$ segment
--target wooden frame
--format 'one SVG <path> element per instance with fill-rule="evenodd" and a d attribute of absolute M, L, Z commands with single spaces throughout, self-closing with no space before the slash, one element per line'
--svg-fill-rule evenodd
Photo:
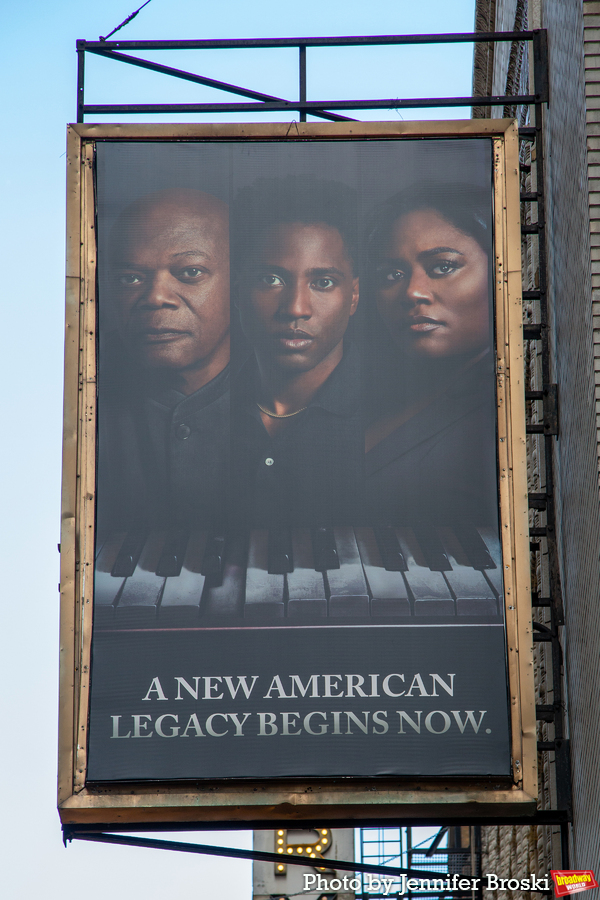
<path fill-rule="evenodd" d="M 523 817 L 535 813 L 537 790 L 536 720 L 533 682 L 522 326 L 518 135 L 514 120 L 427 122 L 164 125 L 69 125 L 68 133 L 66 321 L 63 477 L 61 551 L 61 646 L 58 804 L 62 823 L 72 826 L 100 823 L 134 827 L 199 823 L 198 827 L 258 824 L 273 827 L 287 821 L 344 824 L 427 818 Z M 401 779 L 319 781 L 213 782 L 209 784 L 111 785 L 99 791 L 86 787 L 86 751 L 93 595 L 96 379 L 96 241 L 94 211 L 93 154 L 96 139 L 171 141 L 176 140 L 272 140 L 377 138 L 398 139 L 420 137 L 492 137 L 494 146 L 498 426 L 502 537 L 503 548 L 513 776 L 512 784 L 500 779 Z"/>

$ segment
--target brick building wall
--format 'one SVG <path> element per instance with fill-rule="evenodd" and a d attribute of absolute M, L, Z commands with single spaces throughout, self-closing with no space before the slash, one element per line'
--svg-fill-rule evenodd
<path fill-rule="evenodd" d="M 573 773 L 574 821 L 571 837 L 571 864 L 575 867 L 598 867 L 600 856 L 600 743 L 597 719 L 600 700 L 600 510 L 598 486 L 598 461 L 600 454 L 600 1 L 582 0 L 530 0 L 525 12 L 530 28 L 547 28 L 550 59 L 550 105 L 545 114 L 545 175 L 552 379 L 558 383 L 560 403 L 560 434 L 555 444 L 556 505 L 565 616 L 562 638 L 566 664 L 566 698 Z M 550 829 L 486 828 L 483 839 L 488 865 L 497 864 L 501 870 L 519 875 L 537 860 L 540 869 L 561 864 Z M 482 83 L 481 72 L 486 72 L 494 93 L 502 93 L 510 78 L 511 44 L 501 44 L 484 60 L 475 53 L 474 87 Z M 513 0 L 479 0 L 476 19 L 491 18 L 495 30 L 514 30 L 518 4 Z M 552 800 L 552 754 L 542 770 L 541 791 L 543 806 Z M 546 668 L 543 650 L 536 651 L 539 702 L 552 702 L 543 698 Z M 537 379 L 536 358 L 528 357 L 530 383 Z M 532 441 L 530 465 L 533 474 L 540 464 Z M 539 739 L 550 738 L 542 726 Z M 524 59 L 520 76 L 528 70 Z M 513 91 L 517 87 L 513 65 Z M 543 572 L 533 574 L 543 581 Z"/>
<path fill-rule="evenodd" d="M 594 352 L 596 376 L 596 413 L 597 435 L 600 459 L 600 2 L 589 0 L 583 4 L 584 26 L 584 45 L 587 135 L 591 253 L 594 330 Z"/>

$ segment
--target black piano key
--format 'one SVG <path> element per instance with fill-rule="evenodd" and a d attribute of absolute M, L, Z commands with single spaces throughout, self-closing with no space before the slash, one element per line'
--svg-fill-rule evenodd
<path fill-rule="evenodd" d="M 353 528 L 349 526 L 334 527 L 334 534 L 339 562 L 339 568 L 328 570 L 327 575 L 330 593 L 329 600 L 329 616 L 356 616 L 365 617 L 369 615 L 369 600 L 368 589 L 360 556 Z"/>
<path fill-rule="evenodd" d="M 243 616 L 244 593 L 248 552 L 248 541 L 247 534 L 233 533 L 228 536 L 225 550 L 222 577 L 206 577 L 201 603 L 201 617 L 234 618 Z"/>
<path fill-rule="evenodd" d="M 156 570 L 165 539 L 165 532 L 151 532 L 148 537 L 139 556 L 139 561 L 132 575 L 126 579 L 118 599 L 115 611 L 115 623 L 127 627 L 143 627 L 156 623 L 157 612 L 165 580 L 156 574 Z"/>
<path fill-rule="evenodd" d="M 268 548 L 268 574 L 282 575 L 290 573 L 294 571 L 292 544 L 292 538 L 290 530 L 286 528 L 274 529 L 269 531 Z"/>
<path fill-rule="evenodd" d="M 340 565 L 336 544 L 332 528 L 326 527 L 318 527 L 313 529 L 312 533 L 313 547 L 313 552 L 316 571 L 322 571 L 339 569 Z"/>
<path fill-rule="evenodd" d="M 285 580 L 283 574 L 270 574 L 268 570 L 269 546 L 269 533 L 265 530 L 253 530 L 250 536 L 246 577 L 244 612 L 244 618 L 283 618 L 285 611 Z"/>
<path fill-rule="evenodd" d="M 200 605 L 205 582 L 205 578 L 200 571 L 206 543 L 206 532 L 192 532 L 186 540 L 187 546 L 180 573 L 176 576 L 167 577 L 164 586 L 159 609 L 160 624 L 169 627 L 177 627 L 196 624 L 199 618 Z"/>
<path fill-rule="evenodd" d="M 453 615 L 455 611 L 455 603 L 448 585 L 442 572 L 431 570 L 427 564 L 420 544 L 416 541 L 413 531 L 408 528 L 397 528 L 398 539 L 408 566 L 407 570 L 403 575 L 414 600 L 414 612 L 416 616 L 439 615 Z"/>
<path fill-rule="evenodd" d="M 201 573 L 206 577 L 210 577 L 213 583 L 217 584 L 221 582 L 223 577 L 225 550 L 225 539 L 224 535 L 212 534 L 208 537 L 201 568 Z"/>
<path fill-rule="evenodd" d="M 418 525 L 413 528 L 413 532 L 417 541 L 419 544 L 427 565 L 432 572 L 452 571 L 452 567 L 436 530 L 433 526 L 427 525 Z"/>
<path fill-rule="evenodd" d="M 167 535 L 167 538 L 158 563 L 156 574 L 163 577 L 175 577 L 180 575 L 185 555 L 189 537 L 188 531 L 177 531 Z"/>
<path fill-rule="evenodd" d="M 114 576 L 112 572 L 121 547 L 126 537 L 126 533 L 121 532 L 112 535 L 104 541 L 98 554 L 95 566 L 94 591 L 94 622 L 99 623 L 107 623 L 113 620 L 115 602 L 124 582 L 124 577 Z"/>
<path fill-rule="evenodd" d="M 476 569 L 495 569 L 496 565 L 486 545 L 481 536 L 475 527 L 467 525 L 454 526 L 453 530 L 468 559 L 471 566 Z"/>
<path fill-rule="evenodd" d="M 141 553 L 147 538 L 147 532 L 135 531 L 128 532 L 122 544 L 112 569 L 111 574 L 116 577 L 130 577 L 135 571 Z"/>
<path fill-rule="evenodd" d="M 495 596 L 482 571 L 471 566 L 452 528 L 440 528 L 439 533 L 452 566 L 452 571 L 445 573 L 444 577 L 449 585 L 456 602 L 457 615 L 496 615 L 498 610 Z"/>
<path fill-rule="evenodd" d="M 484 570 L 485 577 L 498 597 L 499 598 L 503 597 L 502 550 L 499 536 L 496 529 L 489 527 L 481 527 L 477 529 L 488 550 L 491 557 L 495 564 L 495 568 Z"/>
<path fill-rule="evenodd" d="M 390 571 L 384 564 L 373 529 L 366 527 L 355 527 L 354 530 L 365 576 L 371 597 L 371 616 L 389 616 L 410 615 L 410 605 L 406 585 L 402 575 L 399 571 Z"/>
<path fill-rule="evenodd" d="M 316 570 L 313 554 L 313 547 L 309 528 L 294 529 L 292 537 L 293 545 L 293 557 L 294 567 L 292 572 L 287 573 L 288 602 L 287 611 L 289 617 L 308 616 L 325 617 L 327 613 L 327 600 L 323 573 Z"/>
<path fill-rule="evenodd" d="M 380 555 L 384 566 L 387 571 L 394 572 L 406 572 L 408 567 L 398 541 L 395 529 L 390 526 L 380 526 L 373 529 Z"/>

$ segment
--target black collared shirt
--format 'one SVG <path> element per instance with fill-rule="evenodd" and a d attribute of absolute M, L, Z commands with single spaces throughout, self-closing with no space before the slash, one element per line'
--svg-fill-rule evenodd
<path fill-rule="evenodd" d="M 328 525 L 360 522 L 362 517 L 364 480 L 364 434 L 361 398 L 360 358 L 357 350 L 350 344 L 339 364 L 305 409 L 287 421 L 285 427 L 272 436 L 265 430 L 257 404 L 259 393 L 259 376 L 255 359 L 250 360 L 242 370 L 232 389 L 232 511 L 234 522 L 264 527 Z"/>
<path fill-rule="evenodd" d="M 131 527 L 137 525 L 160 528 L 174 526 L 223 527 L 228 501 L 229 467 L 230 377 L 228 368 L 201 389 L 188 396 L 163 384 L 147 382 L 143 385 L 135 375 L 123 375 L 120 383 L 114 378 L 100 380 L 99 402 L 98 521 L 101 528 Z"/>
<path fill-rule="evenodd" d="M 498 507 L 496 457 L 496 413 L 494 372 L 490 359 L 487 355 L 481 362 L 461 375 L 431 402 L 370 450 L 366 457 L 366 482 L 368 510 L 372 521 L 396 524 L 410 524 L 423 520 L 445 525 L 463 521 L 479 525 L 497 523 Z"/>

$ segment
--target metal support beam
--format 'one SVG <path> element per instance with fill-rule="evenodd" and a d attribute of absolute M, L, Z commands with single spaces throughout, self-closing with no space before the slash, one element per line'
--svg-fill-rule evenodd
<path fill-rule="evenodd" d="M 83 41 L 87 49 L 109 49 L 145 50 L 266 48 L 294 48 L 302 45 L 306 47 L 326 47 L 400 45 L 419 45 L 457 43 L 493 43 L 534 40 L 537 31 L 518 31 L 516 32 L 481 32 L 430 34 L 392 35 L 370 35 L 327 37 L 298 37 L 257 39 L 253 38 L 241 39 L 155 40 L 122 41 Z"/>
<path fill-rule="evenodd" d="M 77 72 L 76 121 L 83 124 L 84 118 L 84 92 L 85 70 L 85 50 L 84 46 L 85 42 L 78 40 L 76 45 L 77 53 Z"/>
<path fill-rule="evenodd" d="M 458 824 L 494 826 L 503 825 L 531 825 L 548 826 L 570 821 L 569 811 L 556 809 L 538 809 L 532 814 L 525 813 L 506 815 L 483 816 L 474 812 L 461 818 L 444 816 L 428 817 L 409 817 L 400 815 L 396 818 L 385 818 L 378 827 L 430 826 L 439 828 L 445 825 L 454 826 Z M 239 829 L 241 823 L 246 830 L 273 830 L 281 825 L 281 820 L 275 817 L 272 821 L 258 820 L 250 820 L 239 823 L 234 827 L 215 827 L 215 821 L 200 821 L 171 824 L 163 822 L 156 824 L 135 824 L 136 833 L 143 832 L 183 832 L 209 830 L 234 831 Z M 133 826 L 129 823 L 117 822 L 105 822 L 96 824 L 90 823 L 83 825 L 64 825 L 63 830 L 66 839 L 75 838 L 78 834 L 121 833 L 130 832 Z M 322 819 L 315 823 L 318 827 L 343 828 L 373 827 L 372 820 L 351 819 Z"/>
<path fill-rule="evenodd" d="M 282 856 L 275 853 L 253 850 L 245 850 L 179 842 L 104 833 L 72 832 L 65 828 L 62 833 L 65 844 L 72 840 L 79 840 L 184 852 L 198 854 L 277 863 L 282 861 Z M 338 860 L 328 860 L 335 864 L 336 869 L 353 872 L 357 871 L 375 874 L 387 874 L 391 876 L 405 875 L 418 878 L 439 878 L 439 873 L 389 866 Z M 285 865 L 297 865 L 305 867 L 311 861 L 297 855 L 285 855 Z"/>
<path fill-rule="evenodd" d="M 113 60 L 158 73 L 230 93 L 265 102 L 287 103 L 287 101 L 273 95 L 263 93 L 216 80 L 140 58 L 106 50 L 94 49 L 87 51 L 104 58 Z M 321 116 L 332 121 L 346 120 L 345 117 L 333 114 L 325 114 Z M 301 93 L 300 100 L 304 99 Z"/>
<path fill-rule="evenodd" d="M 432 108 L 447 108 L 502 105 L 508 103 L 525 104 L 533 102 L 533 97 L 528 95 L 518 96 L 499 96 L 489 97 L 417 98 L 392 98 L 377 100 L 348 100 L 295 101 L 278 100 L 259 103 L 237 102 L 221 103 L 155 104 L 94 104 L 84 106 L 84 114 L 106 115 L 110 114 L 219 113 L 292 112 L 297 111 L 322 116 L 325 110 L 335 109 L 352 110 L 366 110 L 377 109 L 386 110 Z"/>
<path fill-rule="evenodd" d="M 305 103 L 307 99 L 307 68 L 306 51 L 307 49 L 305 45 L 300 45 L 299 50 L 299 99 L 301 103 Z M 300 115 L 300 122 L 306 122 L 306 111 L 301 108 Z"/>
<path fill-rule="evenodd" d="M 549 78 L 548 55 L 547 30 L 541 29 L 535 31 L 533 37 L 533 69 L 534 81 L 537 103 L 549 103 Z"/>

